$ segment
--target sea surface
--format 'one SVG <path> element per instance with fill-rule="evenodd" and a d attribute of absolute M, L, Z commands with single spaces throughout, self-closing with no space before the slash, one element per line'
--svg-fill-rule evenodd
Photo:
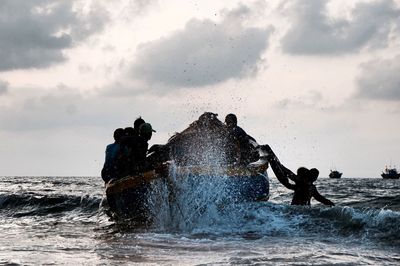
<path fill-rule="evenodd" d="M 128 223 L 111 221 L 101 206 L 104 188 L 103 182 L 100 177 L 0 177 L 0 265 L 42 265 L 46 264 L 65 265 L 275 265 L 400 265 L 400 180 L 384 180 L 380 178 L 347 178 L 337 179 L 321 178 L 316 181 L 319 192 L 336 203 L 336 207 L 326 207 L 313 200 L 311 207 L 290 206 L 292 192 L 280 185 L 274 177 L 270 177 L 270 200 L 265 202 L 231 203 L 221 198 L 226 197 L 223 185 L 209 183 L 189 188 L 180 187 L 175 193 L 176 200 L 170 204 L 166 203 L 167 196 L 155 197 L 157 207 L 155 224 L 151 229 L 137 228 Z M 161 181 L 153 192 L 160 194 L 166 193 Z"/>

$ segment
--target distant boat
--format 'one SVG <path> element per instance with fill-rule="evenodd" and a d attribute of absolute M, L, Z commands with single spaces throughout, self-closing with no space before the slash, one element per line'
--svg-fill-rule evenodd
<path fill-rule="evenodd" d="M 331 170 L 329 176 L 331 178 L 337 178 L 335 179 L 341 178 L 341 177 L 343 173 L 340 172 L 336 170 Z"/>
<path fill-rule="evenodd" d="M 381 175 L 383 177 L 381 178 L 388 179 L 398 179 L 400 178 L 400 174 L 398 172 L 396 168 L 386 167 L 384 171 L 383 171 Z"/>

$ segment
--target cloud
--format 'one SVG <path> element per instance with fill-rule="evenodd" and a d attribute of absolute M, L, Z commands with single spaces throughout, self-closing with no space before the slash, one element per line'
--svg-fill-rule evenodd
<path fill-rule="evenodd" d="M 182 30 L 177 31 L 166 37 L 140 45 L 137 50 L 137 57 L 131 68 L 131 74 L 132 78 L 143 80 L 150 84 L 161 84 L 175 88 L 184 87 L 197 87 L 214 84 L 233 78 L 243 78 L 257 73 L 259 64 L 262 60 L 262 53 L 266 50 L 272 29 L 267 27 L 261 28 L 244 26 L 245 17 L 251 10 L 244 5 L 236 9 L 225 13 L 222 22 L 217 22 L 207 19 L 203 20 L 193 19 L 188 22 Z"/>
<path fill-rule="evenodd" d="M 335 18 L 329 15 L 327 7 L 329 1 L 312 0 L 308 1 L 296 1 L 289 13 L 293 16 L 291 27 L 281 40 L 283 50 L 288 53 L 293 54 L 340 54 L 356 52 L 365 47 L 374 48 L 387 46 L 391 32 L 399 28 L 400 24 L 400 10 L 393 0 L 381 0 L 374 2 L 360 2 L 352 9 L 349 18 Z"/>
<path fill-rule="evenodd" d="M 132 15 L 132 13 L 139 15 L 141 15 L 147 12 L 150 8 L 154 6 L 158 6 L 159 2 L 159 0 L 131 0 L 125 8 L 127 15 Z"/>
<path fill-rule="evenodd" d="M 303 95 L 296 95 L 295 97 L 289 98 L 284 98 L 273 104 L 276 108 L 280 110 L 285 109 L 299 108 L 300 109 L 316 109 L 321 110 L 321 105 L 325 107 L 327 107 L 326 102 L 321 93 L 317 91 L 308 91 Z"/>
<path fill-rule="evenodd" d="M 33 0 L 29 1 L 17 0 L 1 0 L 0 5 L 0 71 L 4 71 L 16 69 L 43 68 L 66 60 L 63 51 L 76 45 L 103 28 L 104 24 L 107 20 L 107 15 L 99 6 L 91 5 L 88 11 L 83 11 L 84 9 L 75 4 L 80 2 L 67 0 L 54 1 L 44 0 Z"/>
<path fill-rule="evenodd" d="M 6 94 L 8 92 L 8 88 L 9 84 L 7 81 L 0 80 L 0 95 Z"/>
<path fill-rule="evenodd" d="M 1 122 L 0 130 L 8 130 L 15 131 L 58 127 L 67 125 L 80 124 L 77 122 L 83 118 L 79 116 L 79 108 L 83 103 L 83 96 L 67 88 L 61 87 L 53 91 L 41 92 L 39 88 L 22 89 L 17 88 L 13 88 L 14 93 L 5 99 L 6 104 L 0 107 L 0 124 Z"/>
<path fill-rule="evenodd" d="M 28 132 L 42 130 L 84 128 L 88 127 L 109 128 L 130 126 L 135 118 L 141 115 L 146 118 L 151 116 L 164 122 L 165 116 L 157 117 L 158 112 L 155 112 L 153 108 L 148 108 L 150 102 L 156 106 L 161 110 L 169 110 L 171 105 L 170 101 L 162 99 L 155 95 L 137 95 L 134 97 L 112 97 L 96 92 L 82 92 L 75 88 L 61 84 L 56 87 L 45 88 L 41 87 L 12 87 L 12 93 L 9 93 L 0 98 L 0 132 L 19 132 L 24 131 Z"/>
<path fill-rule="evenodd" d="M 361 65 L 361 74 L 357 81 L 358 91 L 355 97 L 359 98 L 363 98 L 381 100 L 396 101 L 400 101 L 400 55 L 399 55 L 391 59 L 381 60 L 376 60 L 370 61 Z"/>

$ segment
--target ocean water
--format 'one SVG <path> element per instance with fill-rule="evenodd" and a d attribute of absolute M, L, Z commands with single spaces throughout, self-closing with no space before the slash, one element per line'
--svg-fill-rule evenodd
<path fill-rule="evenodd" d="M 101 206 L 104 187 L 101 177 L 0 177 L 0 265 L 41 265 L 45 264 L 66 265 L 238 265 L 400 265 L 400 180 L 385 180 L 378 178 L 348 178 L 336 179 L 320 178 L 316 183 L 319 192 L 335 202 L 337 206 L 330 208 L 313 201 L 312 207 L 290 206 L 291 192 L 278 183 L 274 177 L 270 178 L 270 198 L 269 202 L 231 203 L 226 200 L 227 195 L 224 186 L 217 181 L 191 186 L 176 182 L 174 202 L 168 203 L 168 190 L 161 180 L 155 185 L 153 203 L 156 218 L 154 227 L 147 229 L 134 227 L 128 223 L 111 221 Z"/>

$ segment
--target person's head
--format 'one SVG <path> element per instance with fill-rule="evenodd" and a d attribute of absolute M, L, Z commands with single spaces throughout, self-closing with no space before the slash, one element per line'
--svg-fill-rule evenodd
<path fill-rule="evenodd" d="M 157 132 L 152 128 L 151 124 L 147 123 L 144 123 L 140 126 L 139 131 L 139 135 L 148 141 L 149 140 L 151 139 L 152 135 L 153 132 Z"/>
<path fill-rule="evenodd" d="M 231 114 L 228 114 L 225 118 L 225 122 L 228 127 L 232 127 L 237 125 L 237 118 L 235 114 L 229 113 Z"/>
<path fill-rule="evenodd" d="M 144 119 L 143 119 L 140 117 L 138 117 L 134 122 L 134 129 L 138 132 L 141 125 L 145 123 Z"/>
<path fill-rule="evenodd" d="M 315 182 L 317 179 L 319 175 L 319 170 L 315 168 L 313 168 L 309 170 L 310 174 L 309 172 L 309 178 L 311 183 Z"/>
<path fill-rule="evenodd" d="M 309 176 L 309 172 L 310 170 L 305 167 L 299 167 L 297 170 L 297 176 L 298 176 L 300 181 L 302 181 L 306 182 Z"/>
<path fill-rule="evenodd" d="M 134 128 L 130 127 L 126 127 L 124 130 L 124 135 L 127 136 L 133 136 L 135 135 L 135 131 Z"/>
<path fill-rule="evenodd" d="M 124 129 L 120 128 L 117 128 L 114 132 L 113 136 L 115 141 L 118 142 L 119 142 L 124 135 Z"/>

